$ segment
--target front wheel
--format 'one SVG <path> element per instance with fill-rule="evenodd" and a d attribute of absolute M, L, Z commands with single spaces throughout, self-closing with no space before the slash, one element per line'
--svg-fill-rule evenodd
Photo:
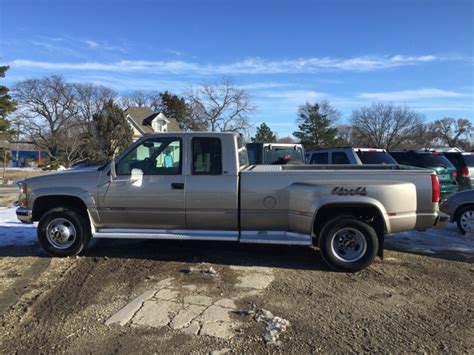
<path fill-rule="evenodd" d="M 339 271 L 343 271 L 354 272 L 362 270 L 371 264 L 377 253 L 379 245 L 377 235 L 374 229 L 366 223 L 353 218 L 339 218 L 328 222 L 322 229 L 319 238 L 319 246 L 322 257 L 327 264 L 332 268 Z"/>
<path fill-rule="evenodd" d="M 39 222 L 37 232 L 38 239 L 42 247 L 51 255 L 60 257 L 77 255 L 87 248 L 91 236 L 90 229 L 88 222 L 81 214 L 75 211 L 64 208 L 55 208 L 45 213 Z"/>

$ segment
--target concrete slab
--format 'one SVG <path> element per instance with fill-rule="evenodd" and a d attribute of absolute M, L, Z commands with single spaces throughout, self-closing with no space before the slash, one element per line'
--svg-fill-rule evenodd
<path fill-rule="evenodd" d="M 251 288 L 261 290 L 265 289 L 274 279 L 274 277 L 272 274 L 262 273 L 249 273 L 244 275 L 238 276 L 238 280 L 237 287 L 247 288 Z"/>
<path fill-rule="evenodd" d="M 166 325 L 170 322 L 171 318 L 174 314 L 180 310 L 181 304 L 169 301 L 163 300 L 149 300 L 144 303 L 142 307 L 133 318 L 132 325 L 141 325 L 155 327 L 161 327 Z"/>
<path fill-rule="evenodd" d="M 201 328 L 200 324 L 196 321 L 193 321 L 188 327 L 181 329 L 184 333 L 192 335 L 198 335 L 199 332 Z"/>
<path fill-rule="evenodd" d="M 207 296 L 199 295 L 192 295 L 184 297 L 184 303 L 187 304 L 202 305 L 206 306 L 210 306 L 213 302 L 212 298 Z"/>
<path fill-rule="evenodd" d="M 238 308 L 237 307 L 234 300 L 226 298 L 223 298 L 214 303 L 214 305 L 226 308 L 234 309 Z"/>
<path fill-rule="evenodd" d="M 189 325 L 192 320 L 198 316 L 205 310 L 206 306 L 189 305 L 185 308 L 180 310 L 173 319 L 170 324 L 171 329 L 180 329 L 185 327 Z"/>
<path fill-rule="evenodd" d="M 229 313 L 229 309 L 214 305 L 212 305 L 205 310 L 198 319 L 199 320 L 204 324 L 206 323 L 213 322 L 232 322 L 232 320 Z"/>
<path fill-rule="evenodd" d="M 231 339 L 235 334 L 233 330 L 232 323 L 228 322 L 214 322 L 210 323 L 203 324 L 199 335 L 206 335 L 223 339 Z"/>
<path fill-rule="evenodd" d="M 177 291 L 166 288 L 162 288 L 164 289 L 159 290 L 154 297 L 155 298 L 162 300 L 176 300 L 178 297 L 178 293 Z"/>
<path fill-rule="evenodd" d="M 164 279 L 155 284 L 154 289 L 156 291 L 161 290 L 161 289 L 166 287 L 169 286 L 174 279 L 175 278 L 170 277 L 165 279 Z"/>
<path fill-rule="evenodd" d="M 135 314 L 140 308 L 144 302 L 153 297 L 156 291 L 152 290 L 153 291 L 147 291 L 137 297 L 116 313 L 109 318 L 105 323 L 105 325 L 116 324 L 123 326 L 130 321 Z"/>

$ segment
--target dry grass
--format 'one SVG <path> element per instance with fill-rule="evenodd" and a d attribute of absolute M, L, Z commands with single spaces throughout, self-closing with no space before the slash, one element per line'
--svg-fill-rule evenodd
<path fill-rule="evenodd" d="M 38 170 L 9 170 L 7 169 L 5 173 L 5 181 L 15 181 L 35 176 L 46 173 L 44 172 L 46 171 Z M 0 170 L 0 178 L 3 177 L 3 170 Z"/>
<path fill-rule="evenodd" d="M 18 197 L 18 194 L 10 194 L 12 195 L 8 195 L 0 196 L 0 207 L 11 207 Z"/>

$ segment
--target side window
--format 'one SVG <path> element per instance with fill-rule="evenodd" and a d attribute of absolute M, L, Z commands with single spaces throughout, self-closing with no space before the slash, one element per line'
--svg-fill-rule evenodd
<path fill-rule="evenodd" d="M 350 162 L 345 152 L 333 152 L 332 155 L 332 164 L 350 164 Z"/>
<path fill-rule="evenodd" d="M 181 174 L 181 140 L 178 138 L 173 138 L 156 138 L 148 139 L 144 141 L 129 152 L 122 158 L 116 164 L 117 175 L 130 175 L 134 174 L 153 175 L 177 175 Z"/>
<path fill-rule="evenodd" d="M 314 153 L 311 158 L 310 164 L 328 164 L 328 153 Z"/>
<path fill-rule="evenodd" d="M 197 175 L 222 175 L 222 152 L 220 139 L 216 138 L 206 138 L 192 138 L 192 154 L 193 158 L 192 167 L 192 174 Z"/>

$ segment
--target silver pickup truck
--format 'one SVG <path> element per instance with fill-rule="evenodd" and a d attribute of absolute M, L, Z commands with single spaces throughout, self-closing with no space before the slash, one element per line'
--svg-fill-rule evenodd
<path fill-rule="evenodd" d="M 231 133 L 165 133 L 146 136 L 136 142 L 112 162 L 100 168 L 73 170 L 30 178 L 20 184 L 18 218 L 25 223 L 39 222 L 37 231 L 40 244 L 53 256 L 75 255 L 85 250 L 91 238 L 122 238 L 231 241 L 236 242 L 317 246 L 324 260 L 334 269 L 349 271 L 361 270 L 370 264 L 377 255 L 383 257 L 384 234 L 445 225 L 449 217 L 438 211 L 439 185 L 436 175 L 428 170 L 392 165 L 375 166 L 331 165 L 249 165 L 245 144 L 239 135 Z"/>

